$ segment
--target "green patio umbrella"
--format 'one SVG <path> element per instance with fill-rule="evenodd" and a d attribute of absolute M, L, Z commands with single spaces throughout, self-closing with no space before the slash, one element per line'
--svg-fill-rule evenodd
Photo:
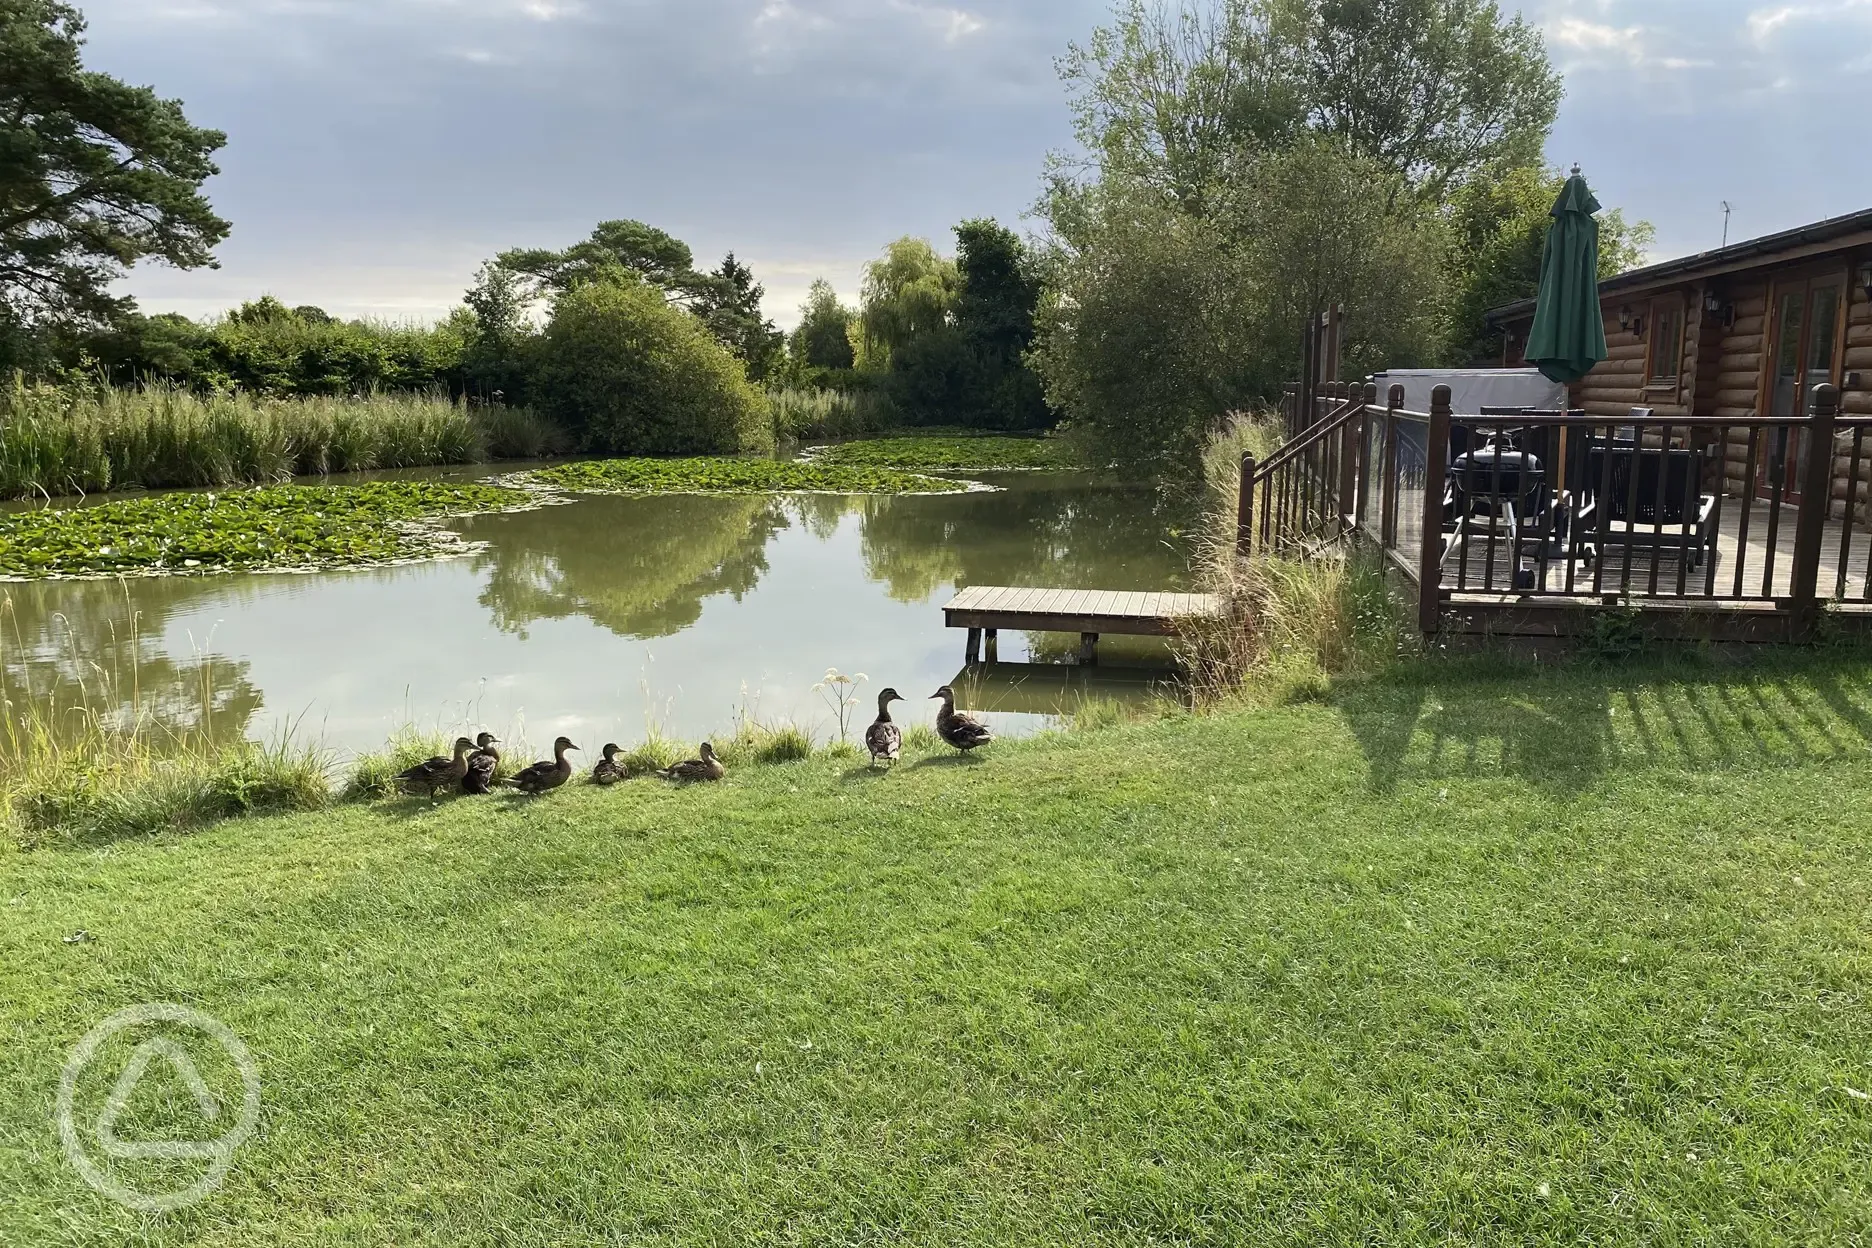
<path fill-rule="evenodd" d="M 1551 380 L 1562 383 L 1575 382 L 1608 356 L 1597 284 L 1598 225 L 1592 214 L 1601 207 L 1575 166 L 1550 214 L 1554 219 L 1547 234 L 1534 317 L 1525 352 L 1526 359 Z"/>

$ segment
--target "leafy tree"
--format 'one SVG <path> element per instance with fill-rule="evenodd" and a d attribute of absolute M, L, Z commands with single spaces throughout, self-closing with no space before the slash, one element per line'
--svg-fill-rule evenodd
<path fill-rule="evenodd" d="M 539 334 L 528 316 L 520 277 L 497 262 L 489 262 L 479 270 L 475 283 L 464 295 L 464 307 L 472 319 L 463 365 L 468 390 L 483 398 L 496 398 L 515 403 L 524 401 L 531 355 Z"/>
<path fill-rule="evenodd" d="M 1489 171 L 1538 163 L 1563 92 L 1560 76 L 1550 65 L 1539 30 L 1519 14 L 1504 16 L 1496 0 L 1269 0 L 1273 27 L 1298 68 L 1311 129 L 1343 139 L 1350 149 L 1402 177 L 1403 186 L 1429 202 Z"/>
<path fill-rule="evenodd" d="M 633 278 L 580 284 L 558 297 L 541 345 L 533 383 L 536 403 L 570 429 L 580 432 L 589 450 L 625 454 L 709 454 L 772 449 L 772 435 L 766 397 L 748 382 L 742 364 L 711 336 L 696 317 L 671 306 L 655 287 Z"/>
<path fill-rule="evenodd" d="M 230 229 L 200 193 L 201 183 L 218 171 L 210 156 L 226 143 L 224 133 L 190 125 L 179 102 L 81 67 L 84 20 L 78 10 L 55 0 L 0 0 L 0 318 L 18 329 L 44 323 L 102 324 L 129 310 L 129 301 L 111 294 L 108 286 L 139 260 L 155 259 L 186 269 L 213 265 L 212 251 Z"/>
<path fill-rule="evenodd" d="M 1041 281 L 1020 238 L 991 219 L 968 220 L 956 227 L 958 290 L 952 316 L 973 373 L 971 404 L 991 427 L 1036 428 L 1053 422 L 1040 381 L 1024 361 L 1035 340 L 1035 314 L 1041 298 Z"/>
<path fill-rule="evenodd" d="M 877 369 L 888 368 L 892 355 L 919 335 L 945 328 L 957 294 L 958 276 L 955 263 L 939 255 L 927 240 L 905 237 L 890 244 L 881 258 L 867 265 L 863 285 L 860 314 L 865 352 L 861 365 Z"/>
<path fill-rule="evenodd" d="M 1491 308 L 1535 295 L 1551 210 L 1566 180 L 1559 171 L 1532 167 L 1508 170 L 1498 178 L 1473 182 L 1455 194 L 1449 211 L 1454 251 L 1454 279 L 1447 320 L 1447 356 L 1456 363 L 1500 358 L 1501 333 L 1485 324 L 1484 315 Z M 1619 208 L 1600 212 L 1599 273 L 1601 281 L 1641 264 L 1656 232 L 1648 221 L 1628 222 Z"/>
<path fill-rule="evenodd" d="M 751 379 L 761 381 L 774 369 L 785 338 L 763 314 L 764 289 L 749 269 L 729 253 L 720 266 L 699 284 L 692 309 L 715 338 L 742 360 Z"/>
<path fill-rule="evenodd" d="M 583 285 L 628 273 L 684 303 L 695 296 L 702 285 L 702 276 L 694 270 L 694 256 L 689 246 L 660 229 L 635 220 L 614 220 L 598 223 L 590 237 L 560 252 L 547 249 L 515 249 L 500 253 L 495 263 L 515 276 L 528 301 L 563 294 Z"/>
<path fill-rule="evenodd" d="M 841 303 L 833 287 L 822 279 L 813 281 L 801 310 L 801 318 L 789 341 L 789 353 L 794 361 L 812 369 L 844 370 L 852 368 L 855 362 L 852 332 L 858 320 L 858 314 Z"/>

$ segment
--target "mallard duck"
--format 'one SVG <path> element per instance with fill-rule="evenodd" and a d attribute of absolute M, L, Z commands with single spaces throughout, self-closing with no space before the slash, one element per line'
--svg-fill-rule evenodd
<path fill-rule="evenodd" d="M 892 721 L 888 708 L 890 701 L 905 700 L 894 688 L 886 688 L 878 694 L 878 718 L 865 730 L 864 743 L 871 757 L 871 765 L 875 766 L 880 759 L 892 763 L 898 760 L 901 751 L 902 739 L 901 729 Z"/>
<path fill-rule="evenodd" d="M 966 713 L 957 711 L 954 705 L 954 693 L 950 685 L 943 685 L 930 697 L 942 699 L 935 725 L 938 736 L 944 741 L 965 753 L 994 739 L 988 727 Z"/>
<path fill-rule="evenodd" d="M 410 794 L 426 790 L 430 803 L 434 803 L 437 791 L 460 782 L 466 772 L 466 755 L 474 748 L 474 743 L 463 736 L 455 741 L 453 757 L 435 756 L 400 773 L 395 777 Z"/>
<path fill-rule="evenodd" d="M 537 762 L 517 773 L 506 783 L 526 793 L 537 794 L 562 786 L 569 778 L 573 769 L 565 754 L 579 750 L 568 738 L 561 736 L 554 741 L 554 760 Z"/>
<path fill-rule="evenodd" d="M 602 750 L 603 758 L 592 767 L 591 780 L 595 784 L 608 786 L 629 778 L 629 771 L 625 765 L 616 761 L 615 757 L 620 751 L 620 746 L 614 743 L 607 743 Z"/>
<path fill-rule="evenodd" d="M 657 774 L 665 779 L 684 782 L 701 781 L 716 781 L 724 778 L 725 770 L 709 742 L 703 742 L 700 747 L 700 758 L 682 761 L 666 769 L 659 770 Z"/>
<path fill-rule="evenodd" d="M 492 733 L 483 732 L 478 735 L 474 752 L 467 759 L 465 772 L 461 779 L 460 787 L 463 794 L 478 795 L 490 793 L 500 758 L 499 751 L 495 748 L 499 742 Z"/>

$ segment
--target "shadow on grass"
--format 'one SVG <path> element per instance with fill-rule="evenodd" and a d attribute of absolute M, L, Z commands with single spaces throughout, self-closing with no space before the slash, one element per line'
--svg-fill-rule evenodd
<path fill-rule="evenodd" d="M 1724 660 L 1693 652 L 1614 665 L 1581 660 L 1539 665 L 1501 655 L 1405 663 L 1378 677 L 1335 690 L 1332 700 L 1365 753 L 1371 790 L 1388 794 L 1405 781 L 1514 777 L 1560 797 L 1583 793 L 1610 773 L 1655 767 L 1714 769 L 1780 766 L 1865 757 L 1872 746 L 1872 652 L 1775 649 Z"/>

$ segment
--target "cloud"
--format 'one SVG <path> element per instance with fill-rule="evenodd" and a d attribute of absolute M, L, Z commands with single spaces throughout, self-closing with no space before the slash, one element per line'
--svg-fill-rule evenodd
<path fill-rule="evenodd" d="M 1825 23 L 1841 18 L 1849 18 L 1855 13 L 1872 15 L 1872 0 L 1832 0 L 1826 3 L 1804 4 L 1787 4 L 1755 10 L 1746 15 L 1746 28 L 1752 41 L 1759 45 L 1767 45 L 1778 35 L 1792 27 L 1814 22 Z"/>
<path fill-rule="evenodd" d="M 1711 66 L 1711 61 L 1653 52 L 1653 41 L 1661 33 L 1642 25 L 1617 26 L 1566 15 L 1548 26 L 1548 36 L 1552 42 L 1572 53 L 1564 65 L 1566 70 L 1614 68 L 1677 71 Z"/>

